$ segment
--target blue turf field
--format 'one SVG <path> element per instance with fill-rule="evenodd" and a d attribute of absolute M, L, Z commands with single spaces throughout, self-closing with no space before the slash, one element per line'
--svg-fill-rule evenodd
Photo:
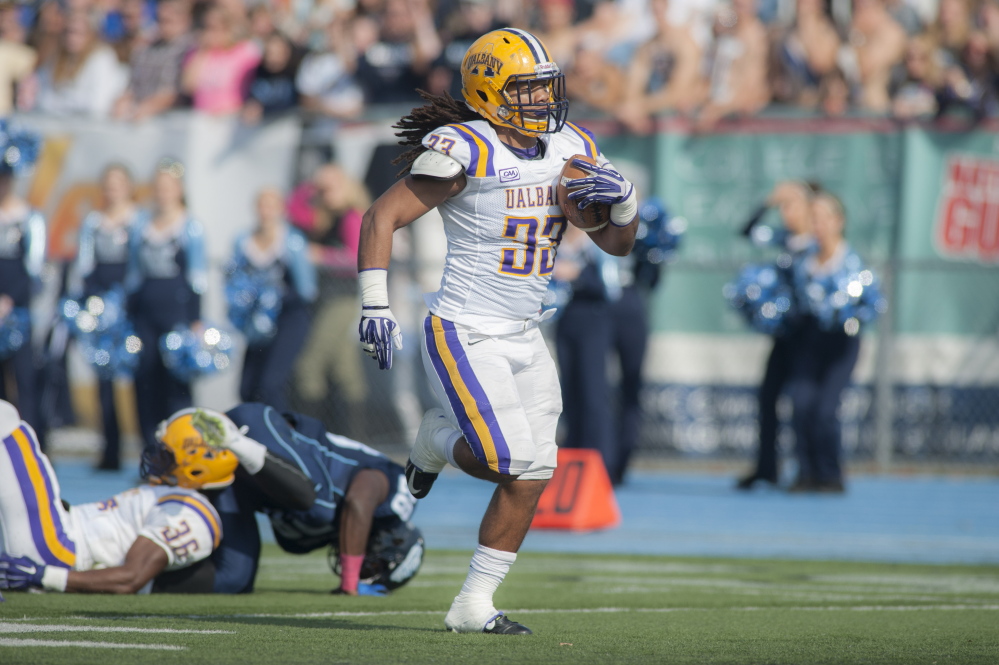
<path fill-rule="evenodd" d="M 986 477 L 928 476 L 854 476 L 845 496 L 813 496 L 791 495 L 773 490 L 739 493 L 732 489 L 732 477 L 702 473 L 672 473 L 636 471 L 616 494 L 624 518 L 620 528 L 582 535 L 553 531 L 533 531 L 527 538 L 524 550 L 600 553 L 683 555 L 753 558 L 817 559 L 925 563 L 999 563 L 999 479 Z M 420 503 L 413 520 L 424 532 L 430 549 L 473 549 L 479 520 L 488 501 L 491 486 L 455 472 L 445 472 L 429 497 Z M 95 472 L 82 462 L 64 461 L 55 465 L 64 497 L 73 504 L 103 499 L 138 482 L 133 468 L 119 473 Z"/>

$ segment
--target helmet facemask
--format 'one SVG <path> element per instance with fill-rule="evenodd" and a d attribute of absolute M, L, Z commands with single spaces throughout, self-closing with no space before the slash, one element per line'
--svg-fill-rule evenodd
<path fill-rule="evenodd" d="M 553 75 L 539 76 L 531 74 L 517 74 L 509 77 L 503 90 L 497 91 L 506 102 L 496 110 L 500 120 L 527 135 L 534 135 L 559 132 L 566 121 L 569 103 L 565 95 L 565 76 L 555 68 Z M 547 101 L 539 102 L 532 101 L 537 91 L 542 88 L 547 90 Z"/>

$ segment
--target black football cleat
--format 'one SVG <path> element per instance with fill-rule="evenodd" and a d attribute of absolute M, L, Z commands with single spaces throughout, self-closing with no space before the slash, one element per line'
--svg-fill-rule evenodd
<path fill-rule="evenodd" d="M 429 493 L 439 474 L 426 472 L 421 470 L 412 463 L 412 461 L 407 460 L 405 471 L 409 492 L 417 499 L 425 498 Z"/>
<path fill-rule="evenodd" d="M 532 635 L 533 633 L 529 628 L 517 622 L 511 620 L 504 615 L 500 615 L 493 623 L 493 627 L 484 629 L 484 633 L 511 635 Z"/>

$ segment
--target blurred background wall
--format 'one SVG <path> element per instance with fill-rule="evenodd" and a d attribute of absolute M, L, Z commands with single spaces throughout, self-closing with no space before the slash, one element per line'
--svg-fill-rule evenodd
<path fill-rule="evenodd" d="M 890 309 L 866 335 L 861 360 L 841 409 L 845 451 L 850 459 L 872 461 L 883 467 L 898 461 L 949 461 L 999 465 L 999 126 L 990 121 L 968 132 L 868 117 L 820 119 L 784 111 L 722 123 L 710 134 L 696 133 L 686 121 L 662 117 L 651 135 L 622 134 L 618 124 L 598 117 L 571 119 L 595 132 L 603 150 L 646 194 L 662 196 L 672 214 L 687 219 L 687 235 L 651 305 L 653 334 L 645 372 L 643 454 L 718 459 L 746 456 L 756 443 L 756 392 L 768 348 L 768 338 L 749 331 L 722 298 L 722 288 L 744 263 L 773 257 L 745 242 L 738 231 L 778 180 L 815 179 L 845 201 L 848 240 L 881 276 Z M 136 125 L 77 119 L 72 122 L 24 113 L 16 119 L 44 134 L 45 147 L 33 173 L 18 183 L 26 197 L 48 216 L 51 266 L 73 259 L 79 222 L 93 203 L 102 166 L 113 161 L 126 163 L 141 183 L 151 175 L 158 158 L 167 154 L 185 161 L 189 207 L 205 227 L 212 275 L 205 304 L 207 320 L 225 323 L 221 274 L 236 234 L 252 226 L 254 194 L 266 184 L 286 190 L 331 155 L 377 196 L 395 180 L 393 121 L 409 108 L 382 108 L 331 133 L 303 132 L 299 117 L 285 117 L 250 128 L 233 118 L 174 111 Z M 425 308 L 420 294 L 436 289 L 444 256 L 443 232 L 430 215 L 397 235 L 392 275 L 393 307 L 405 322 L 408 343 L 391 374 L 364 363 L 371 391 L 362 426 L 351 434 L 383 448 L 407 445 L 429 400 L 415 343 Z M 75 412 L 80 426 L 94 428 L 98 420 L 89 367 L 77 358 L 69 364 Z M 197 382 L 195 403 L 225 409 L 237 403 L 237 370 Z M 57 291 L 54 268 L 33 316 L 42 323 L 52 317 Z M 331 429 L 342 431 L 348 415 L 334 391 L 322 415 Z M 784 431 L 781 445 L 790 446 L 790 431 Z"/>

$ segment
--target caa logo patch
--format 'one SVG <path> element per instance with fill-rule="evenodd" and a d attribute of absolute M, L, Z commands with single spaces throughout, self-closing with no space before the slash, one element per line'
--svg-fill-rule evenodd
<path fill-rule="evenodd" d="M 515 181 L 520 179 L 519 169 L 515 167 L 500 170 L 499 173 L 501 183 Z"/>

